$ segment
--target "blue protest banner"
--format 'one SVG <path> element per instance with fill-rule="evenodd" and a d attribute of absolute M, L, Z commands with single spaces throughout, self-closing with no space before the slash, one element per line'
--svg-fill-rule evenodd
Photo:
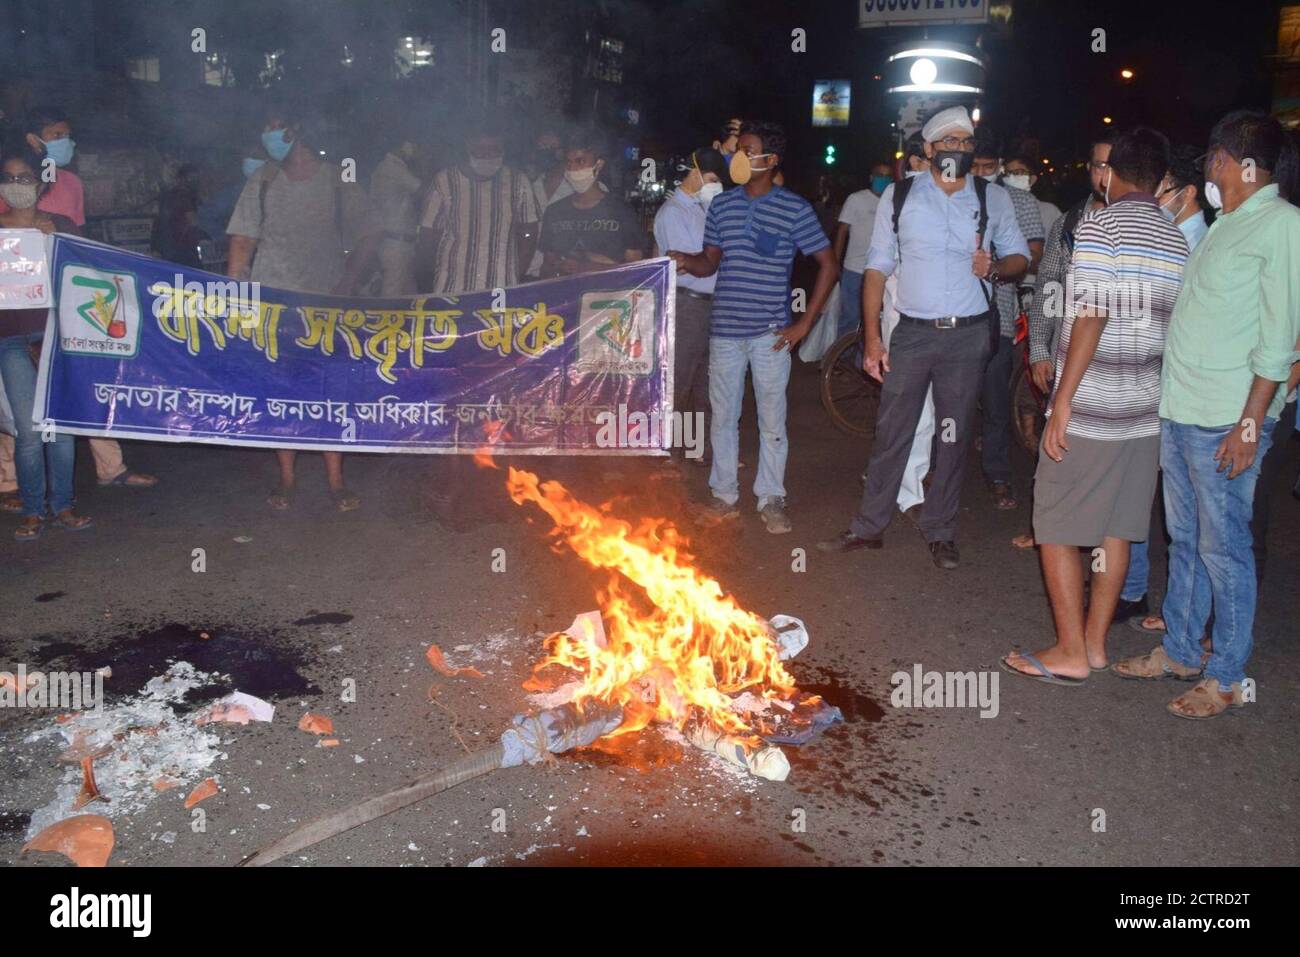
<path fill-rule="evenodd" d="M 405 299 L 351 299 L 261 287 L 60 234 L 54 240 L 50 274 L 55 301 L 46 333 L 38 382 L 36 421 L 74 434 L 314 450 L 444 453 L 471 453 L 490 443 L 500 454 L 660 454 L 672 436 L 672 375 L 675 272 L 669 259 L 653 259 L 593 273 L 450 297 L 422 296 Z M 611 423 L 646 422 L 633 441 L 615 440 Z"/>

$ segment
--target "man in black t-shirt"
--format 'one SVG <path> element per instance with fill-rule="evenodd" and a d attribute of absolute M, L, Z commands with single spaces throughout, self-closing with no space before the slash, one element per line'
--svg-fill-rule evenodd
<path fill-rule="evenodd" d="M 544 256 L 541 274 L 544 278 L 591 272 L 642 259 L 645 255 L 646 235 L 636 214 L 627 204 L 601 188 L 598 177 L 605 164 L 601 151 L 590 139 L 576 139 L 566 151 L 565 179 L 573 190 L 573 196 L 555 202 L 545 210 L 540 235 L 539 247 Z"/>

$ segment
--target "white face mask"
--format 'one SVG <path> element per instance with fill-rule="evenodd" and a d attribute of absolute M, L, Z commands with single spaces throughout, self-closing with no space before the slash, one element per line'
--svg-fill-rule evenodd
<path fill-rule="evenodd" d="M 36 205 L 39 198 L 39 190 L 36 184 L 6 183 L 0 185 L 0 196 L 12 209 L 27 209 Z"/>
<path fill-rule="evenodd" d="M 694 196 L 706 209 L 714 198 L 723 191 L 723 187 L 721 183 L 711 182 L 705 182 Z"/>
<path fill-rule="evenodd" d="M 564 174 L 566 180 L 575 193 L 583 193 L 590 189 L 596 180 L 596 166 L 587 169 L 573 170 L 566 170 Z"/>
<path fill-rule="evenodd" d="M 480 159 L 472 157 L 469 160 L 470 169 L 478 176 L 483 177 L 493 177 L 501 167 L 503 163 L 503 159 L 499 157 Z"/>
<path fill-rule="evenodd" d="M 1209 203 L 1214 209 L 1218 210 L 1222 209 L 1222 197 L 1220 189 L 1213 181 L 1207 180 L 1205 184 L 1205 191 L 1206 197 Z"/>
<path fill-rule="evenodd" d="M 1003 180 L 1004 184 L 1027 191 L 1031 188 L 1030 175 L 1026 174 L 1008 174 L 1004 175 Z"/>
<path fill-rule="evenodd" d="M 1174 223 L 1186 207 L 1186 201 L 1175 211 L 1171 210 L 1165 203 L 1160 203 L 1160 211 L 1167 221 Z M 1176 195 L 1180 190 L 1171 191 Z"/>

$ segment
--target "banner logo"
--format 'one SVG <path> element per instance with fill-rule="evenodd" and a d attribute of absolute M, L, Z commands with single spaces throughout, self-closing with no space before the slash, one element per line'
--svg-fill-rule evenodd
<path fill-rule="evenodd" d="M 85 266 L 69 264 L 62 271 L 60 278 L 60 302 L 66 304 L 60 326 L 60 345 L 64 351 L 74 354 L 105 356 L 118 359 L 136 356 L 138 351 L 141 313 L 136 278 L 132 273 L 105 272 Z"/>
<path fill-rule="evenodd" d="M 580 327 L 582 331 L 579 346 L 578 368 L 585 373 L 614 373 L 624 375 L 649 375 L 655 367 L 654 345 L 655 297 L 652 290 L 642 288 L 613 291 L 587 292 L 582 295 L 580 307 Z"/>

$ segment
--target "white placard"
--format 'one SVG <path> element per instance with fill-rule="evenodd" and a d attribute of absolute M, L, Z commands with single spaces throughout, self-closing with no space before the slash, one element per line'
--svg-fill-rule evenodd
<path fill-rule="evenodd" d="M 39 229 L 0 229 L 0 308 L 15 309 L 48 306 L 50 301 L 50 284 L 46 237 Z"/>

